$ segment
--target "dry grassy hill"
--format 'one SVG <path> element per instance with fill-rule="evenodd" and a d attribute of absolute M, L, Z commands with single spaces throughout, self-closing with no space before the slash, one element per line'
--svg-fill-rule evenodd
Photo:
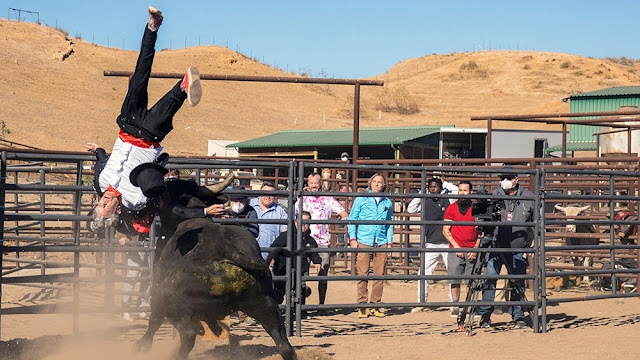
<path fill-rule="evenodd" d="M 486 124 L 468 121 L 471 115 L 563 112 L 568 111 L 568 104 L 561 102 L 562 98 L 574 93 L 613 86 L 638 85 L 639 62 L 585 58 L 569 54 L 513 51 L 499 51 L 428 56 L 403 61 L 378 78 L 386 81 L 384 87 L 362 87 L 361 127 L 447 124 L 482 127 Z M 110 148 L 117 131 L 115 120 L 126 92 L 126 78 L 103 77 L 103 70 L 133 70 L 138 52 L 108 48 L 73 39 L 56 29 L 35 24 L 0 20 L 0 77 L 6 80 L 0 82 L 0 119 L 10 131 L 7 139 L 45 149 L 82 150 L 85 141 L 94 141 Z M 210 81 L 204 83 L 204 99 L 195 109 L 185 105 L 174 120 L 174 130 L 163 143 L 169 153 L 184 155 L 206 155 L 207 139 L 231 139 L 244 140 L 287 129 L 300 129 L 350 127 L 352 122 L 353 87 L 339 86 Z M 295 76 L 256 62 L 242 55 L 219 46 L 202 46 L 184 49 L 157 52 L 153 71 L 181 72 L 193 63 L 202 73 L 277 76 Z M 150 82 L 150 104 L 154 102 L 174 85 L 174 80 L 155 79 Z M 419 110 L 411 115 L 398 113 L 411 108 Z M 505 122 L 503 126 L 524 126 Z M 385 108 L 379 118 L 378 108 Z"/>

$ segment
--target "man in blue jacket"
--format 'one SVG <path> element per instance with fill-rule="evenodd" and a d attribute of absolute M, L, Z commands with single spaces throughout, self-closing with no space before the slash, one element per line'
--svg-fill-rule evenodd
<path fill-rule="evenodd" d="M 389 225 L 356 225 L 348 224 L 348 231 L 350 242 L 350 246 L 354 248 L 361 248 L 392 247 L 393 241 L 393 227 Z M 370 197 L 359 197 L 354 200 L 348 220 L 393 220 L 393 202 L 386 197 L 376 196 Z M 373 275 L 381 275 L 385 274 L 387 252 L 359 252 L 357 256 L 356 263 L 357 275 L 366 276 L 369 272 L 372 256 L 373 258 Z M 357 303 L 380 303 L 383 292 L 383 280 L 373 280 L 370 300 L 368 294 L 368 280 L 359 280 L 357 286 Z M 386 187 L 387 181 L 384 175 L 380 173 L 376 173 L 369 179 L 367 191 L 371 193 L 381 193 Z M 359 308 L 358 313 L 358 318 L 365 318 L 369 316 L 384 317 L 385 313 L 379 308 L 372 308 L 369 313 L 368 308 Z"/>

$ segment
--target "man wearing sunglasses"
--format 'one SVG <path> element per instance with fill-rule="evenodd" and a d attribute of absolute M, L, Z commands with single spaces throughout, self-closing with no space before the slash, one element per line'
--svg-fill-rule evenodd
<path fill-rule="evenodd" d="M 513 199 L 505 199 L 500 214 L 500 221 L 505 224 L 499 226 L 494 246 L 500 248 L 526 248 L 531 246 L 534 238 L 534 227 L 508 225 L 512 222 L 533 222 L 534 210 L 534 200 L 523 200 L 522 197 L 533 197 L 533 193 L 519 185 L 519 178 L 513 167 L 505 166 L 500 176 L 500 185 L 492 191 L 492 195 L 503 196 L 513 196 Z M 490 253 L 486 265 L 486 275 L 498 275 L 503 265 L 507 268 L 508 272 L 513 275 L 521 275 L 526 274 L 528 264 L 524 252 L 515 252 L 513 253 Z M 508 311 L 512 317 L 513 324 L 516 329 L 522 329 L 528 326 L 525 321 L 524 308 L 520 306 L 511 306 Z M 483 285 L 482 302 L 491 302 L 495 300 L 496 279 L 487 279 Z M 511 301 L 521 301 L 525 290 L 524 285 L 524 280 L 510 280 Z M 481 306 L 478 313 L 481 317 L 480 328 L 491 328 L 490 318 L 493 311 L 493 306 Z M 502 201 L 496 198 L 496 202 Z"/>

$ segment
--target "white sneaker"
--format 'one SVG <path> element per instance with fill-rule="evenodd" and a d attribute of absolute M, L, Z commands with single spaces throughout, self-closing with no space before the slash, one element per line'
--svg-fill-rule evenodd
<path fill-rule="evenodd" d="M 134 321 L 134 319 L 132 318 L 128 312 L 126 312 L 122 314 L 122 319 L 128 321 Z"/>
<path fill-rule="evenodd" d="M 163 21 L 163 19 L 162 12 L 156 8 L 149 5 L 148 10 L 149 16 L 148 21 L 148 25 L 146 26 L 150 29 L 148 30 L 154 31 L 154 32 L 158 30 Z"/>
<path fill-rule="evenodd" d="M 195 106 L 199 103 L 202 96 L 202 88 L 200 80 L 200 75 L 198 70 L 195 66 L 190 66 L 185 74 L 183 80 L 180 85 L 183 90 L 187 93 L 187 101 L 191 106 Z"/>
<path fill-rule="evenodd" d="M 411 313 L 417 313 L 422 311 L 422 308 L 418 307 L 415 307 L 411 309 Z"/>
<path fill-rule="evenodd" d="M 146 312 L 140 312 L 139 315 L 139 319 L 148 319 L 149 316 L 148 315 Z"/>

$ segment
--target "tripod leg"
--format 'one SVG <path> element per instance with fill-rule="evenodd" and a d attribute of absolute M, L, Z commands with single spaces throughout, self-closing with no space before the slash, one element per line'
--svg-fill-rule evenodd
<path fill-rule="evenodd" d="M 474 306 L 465 306 L 460 313 L 457 320 L 458 328 L 460 330 L 466 329 L 467 336 L 471 335 L 476 307 Z M 479 279 L 474 279 L 469 284 L 467 291 L 466 302 L 476 302 L 481 292 L 483 280 Z M 485 265 L 486 260 L 488 257 L 488 253 L 479 253 L 474 264 L 472 271 L 472 275 L 481 275 L 482 269 Z M 468 315 L 467 325 L 465 327 L 465 321 Z"/>
<path fill-rule="evenodd" d="M 475 321 L 474 317 L 477 310 L 477 306 L 469 306 L 469 311 L 467 323 L 465 327 L 466 335 L 468 337 L 472 335 L 474 322 Z M 475 286 L 472 297 L 470 300 L 472 302 L 477 302 L 480 296 L 483 282 L 481 280 L 477 280 Z"/>

